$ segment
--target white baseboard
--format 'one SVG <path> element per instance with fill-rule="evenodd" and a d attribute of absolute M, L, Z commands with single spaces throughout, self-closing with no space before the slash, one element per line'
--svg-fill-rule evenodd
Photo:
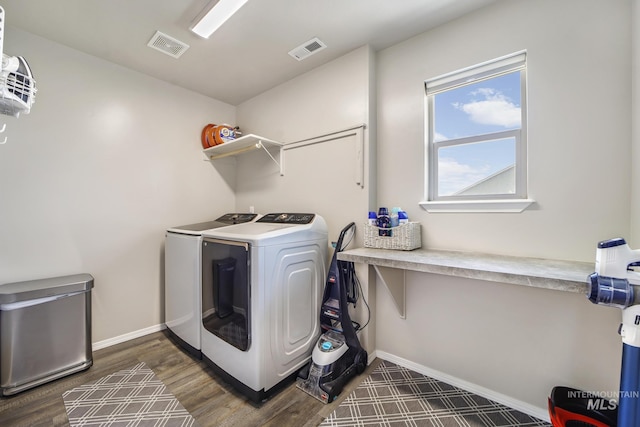
<path fill-rule="evenodd" d="M 93 351 L 99 350 L 108 347 L 150 334 L 156 332 L 160 331 L 166 328 L 165 324 L 158 324 L 150 327 L 135 331 L 122 335 L 108 339 L 92 343 L 92 347 Z"/>
<path fill-rule="evenodd" d="M 376 357 L 385 360 L 414 371 L 426 376 L 436 379 L 494 401 L 529 415 L 550 423 L 550 420 L 547 408 L 540 408 L 522 401 L 461 379 L 415 363 L 403 358 L 376 349 L 375 353 Z"/>

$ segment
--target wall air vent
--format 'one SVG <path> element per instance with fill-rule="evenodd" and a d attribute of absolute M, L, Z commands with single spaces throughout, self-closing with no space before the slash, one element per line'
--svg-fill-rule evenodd
<path fill-rule="evenodd" d="M 157 30 L 154 36 L 150 40 L 147 45 L 148 46 L 159 51 L 175 58 L 179 58 L 189 47 L 187 44 L 165 34 Z"/>
<path fill-rule="evenodd" d="M 317 38 L 314 38 L 310 40 L 295 48 L 289 52 L 289 55 L 296 59 L 296 60 L 300 61 L 318 52 L 327 47 L 322 41 Z"/>

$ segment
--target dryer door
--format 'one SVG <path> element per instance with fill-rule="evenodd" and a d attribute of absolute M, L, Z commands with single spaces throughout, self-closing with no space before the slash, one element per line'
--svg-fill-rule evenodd
<path fill-rule="evenodd" d="M 249 247 L 248 243 L 205 238 L 203 242 L 202 253 L 202 320 L 204 328 L 218 337 L 242 351 L 246 351 L 250 346 L 250 302 Z"/>

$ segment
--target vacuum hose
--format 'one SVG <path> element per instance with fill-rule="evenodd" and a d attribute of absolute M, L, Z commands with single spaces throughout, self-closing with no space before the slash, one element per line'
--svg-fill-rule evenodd
<path fill-rule="evenodd" d="M 592 303 L 610 306 L 614 306 L 623 309 L 640 303 L 640 293 L 635 289 L 635 285 L 630 284 L 628 280 L 624 278 L 618 278 L 602 276 L 597 273 L 592 273 L 587 280 L 588 285 L 587 294 L 588 298 Z"/>

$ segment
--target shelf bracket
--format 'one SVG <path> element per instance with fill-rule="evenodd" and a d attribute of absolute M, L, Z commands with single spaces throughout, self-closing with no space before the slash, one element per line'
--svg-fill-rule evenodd
<path fill-rule="evenodd" d="M 262 143 L 262 141 L 261 140 L 256 143 L 256 148 L 262 148 L 276 165 L 279 167 L 280 171 L 280 175 L 282 176 L 284 175 L 283 170 L 282 162 L 282 158 L 281 151 L 282 153 L 282 148 L 278 149 L 280 150 L 280 162 L 274 158 L 274 157 Z"/>
<path fill-rule="evenodd" d="M 401 318 L 406 320 L 406 295 L 405 270 L 375 265 L 373 265 L 377 275 L 388 290 L 394 304 Z"/>

